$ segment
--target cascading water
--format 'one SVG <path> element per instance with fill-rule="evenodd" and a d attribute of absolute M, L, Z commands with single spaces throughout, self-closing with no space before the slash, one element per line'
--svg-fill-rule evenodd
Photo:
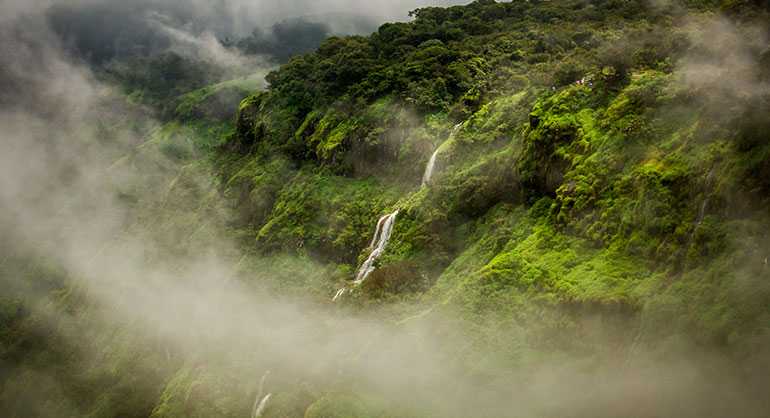
<path fill-rule="evenodd" d="M 272 395 L 271 393 L 268 393 L 259 403 L 256 409 L 255 410 L 253 418 L 260 418 L 263 414 Z"/>
<path fill-rule="evenodd" d="M 261 379 L 258 393 L 256 397 L 254 405 L 252 411 L 251 418 L 260 418 L 263 414 L 272 395 L 271 393 L 266 394 L 268 395 L 263 396 L 266 381 L 271 372 L 267 370 Z"/>
<path fill-rule="evenodd" d="M 377 259 L 381 256 L 385 249 L 391 236 L 395 221 L 395 220 L 399 212 L 397 209 L 394 213 L 382 217 L 378 223 L 378 227 L 372 244 L 376 243 L 368 258 L 359 269 L 354 284 L 357 285 L 363 283 L 370 273 L 375 270 L 374 264 Z"/>
<path fill-rule="evenodd" d="M 342 296 L 347 292 L 347 288 L 343 288 L 339 289 L 333 298 L 332 301 L 335 302 Z"/>
<path fill-rule="evenodd" d="M 430 181 L 434 170 L 436 161 L 440 148 L 439 146 L 430 158 L 427 166 L 423 176 L 422 183 L 423 186 L 427 185 Z"/>
<path fill-rule="evenodd" d="M 705 198 L 703 202 L 699 211 L 698 217 L 696 221 L 696 225 L 699 226 L 701 225 L 704 219 L 706 210 L 709 203 L 709 198 Z"/>
<path fill-rule="evenodd" d="M 389 215 L 384 215 L 386 216 L 381 217 L 378 222 L 376 228 L 375 233 L 371 242 L 368 248 L 371 249 L 375 248 L 375 246 L 378 242 L 379 237 L 382 231 L 383 223 L 387 220 Z"/>
<path fill-rule="evenodd" d="M 434 152 L 430 158 L 423 176 L 422 181 L 422 185 L 425 186 L 429 184 L 433 175 L 438 155 L 443 145 L 442 143 Z M 462 123 L 455 125 L 447 141 L 453 139 L 456 134 L 462 127 Z"/>
<path fill-rule="evenodd" d="M 396 210 L 395 212 L 384 216 L 379 219 L 375 232 L 369 247 L 371 251 L 366 261 L 360 267 L 357 272 L 353 285 L 361 285 L 375 269 L 374 263 L 383 254 L 390 239 L 397 215 L 400 211 Z M 432 154 L 425 171 L 422 180 L 422 186 L 429 185 L 434 172 L 439 152 L 443 146 L 443 144 Z M 343 287 L 337 291 L 332 300 L 334 303 L 351 290 L 347 287 Z M 462 123 L 454 126 L 447 142 L 453 139 L 456 134 L 462 127 Z"/>
<path fill-rule="evenodd" d="M 374 263 L 383 253 L 391 237 L 396 218 L 399 212 L 397 209 L 395 212 L 384 216 L 379 219 L 372 241 L 369 246 L 371 251 L 366 261 L 361 266 L 357 272 L 353 285 L 359 285 L 364 282 L 369 275 L 375 270 Z M 331 301 L 335 302 L 350 290 L 344 287 L 337 291 L 337 292 Z"/>

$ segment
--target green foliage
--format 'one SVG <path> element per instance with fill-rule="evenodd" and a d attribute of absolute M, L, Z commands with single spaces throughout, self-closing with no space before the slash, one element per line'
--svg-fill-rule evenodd
<path fill-rule="evenodd" d="M 289 184 L 281 191 L 269 217 L 269 221 L 260 228 L 257 239 L 262 247 L 320 255 L 341 262 L 354 260 L 357 256 L 356 249 L 365 247 L 372 234 L 371 230 L 387 204 L 393 201 L 393 195 L 385 188 L 373 180 L 354 180 L 321 172 L 314 172 L 306 168 L 297 173 Z"/>
<path fill-rule="evenodd" d="M 343 140 L 352 141 L 344 153 L 355 149 L 355 142 L 366 141 L 368 129 L 350 137 L 351 131 L 363 128 L 357 124 L 368 105 L 385 96 L 406 104 L 421 113 L 451 112 L 454 117 L 465 118 L 477 111 L 489 97 L 499 94 L 501 88 L 515 86 L 521 90 L 529 84 L 550 84 L 542 73 L 547 66 L 556 65 L 556 85 L 563 85 L 578 80 L 596 65 L 583 48 L 596 48 L 598 44 L 623 49 L 624 45 L 608 36 L 604 45 L 602 32 L 590 37 L 591 24 L 577 25 L 575 14 L 590 13 L 577 1 L 567 5 L 476 2 L 464 7 L 418 9 L 412 23 L 385 24 L 371 37 L 333 37 L 325 41 L 316 52 L 297 57 L 268 76 L 269 93 L 256 112 L 240 112 L 248 128 L 240 137 L 267 138 L 279 145 L 296 133 L 305 133 L 319 113 L 331 118 L 329 108 L 341 109 L 345 123 L 320 150 L 313 148 L 323 141 L 317 135 L 329 136 L 329 131 L 304 137 L 316 145 L 303 147 L 297 135 L 291 142 L 291 154 L 300 159 L 321 155 L 321 159 L 327 159 Z M 604 79 L 608 84 L 623 81 L 632 64 L 619 60 L 627 54 L 614 54 L 608 48 L 606 53 L 601 53 L 597 73 L 606 67 Z M 617 4 L 599 3 L 590 12 L 600 14 L 603 7 L 612 15 L 618 13 Z M 622 14 L 631 28 L 646 14 Z M 523 53 L 534 65 L 519 65 Z M 639 4 L 631 2 L 630 10 L 639 11 Z M 528 30 L 528 25 L 539 25 L 537 31 Z M 537 54 L 545 55 L 542 60 L 531 59 Z M 260 120 L 249 121 L 258 112 Z M 573 39 L 573 31 L 584 34 Z M 637 48 L 651 47 L 648 42 Z M 335 155 L 337 161 L 345 159 Z"/>
<path fill-rule="evenodd" d="M 171 105 L 172 100 L 180 95 L 205 86 L 220 79 L 224 75 L 221 69 L 209 63 L 188 58 L 173 52 L 168 52 L 147 57 L 138 57 L 115 61 L 107 66 L 105 77 L 122 87 L 131 100 L 160 108 L 161 114 L 167 114 L 173 112 L 175 106 Z"/>
<path fill-rule="evenodd" d="M 211 416 L 232 417 L 242 416 L 247 407 L 247 392 L 228 390 L 236 382 L 233 376 L 218 371 L 210 371 L 202 364 L 195 367 L 186 364 L 170 379 L 159 399 L 157 406 L 152 411 L 150 418 L 203 417 Z"/>
<path fill-rule="evenodd" d="M 362 399 L 350 394 L 331 394 L 323 397 L 311 405 L 307 410 L 305 414 L 305 418 L 361 418 L 378 417 L 382 416 L 383 412 L 375 412 L 370 409 L 371 407 Z"/>
<path fill-rule="evenodd" d="M 236 222 L 240 226 L 245 227 L 262 225 L 269 215 L 281 189 L 284 185 L 286 178 L 293 175 L 291 165 L 284 159 L 278 157 L 270 160 L 262 159 L 253 159 L 239 167 L 238 171 L 229 178 L 225 186 L 225 195 L 234 201 Z"/>
<path fill-rule="evenodd" d="M 184 121 L 189 121 L 197 119 L 209 119 L 227 121 L 231 120 L 241 101 L 255 90 L 259 88 L 261 83 L 255 78 L 242 78 L 223 82 L 198 89 L 180 96 L 177 100 L 177 104 L 174 113 L 175 118 Z"/>

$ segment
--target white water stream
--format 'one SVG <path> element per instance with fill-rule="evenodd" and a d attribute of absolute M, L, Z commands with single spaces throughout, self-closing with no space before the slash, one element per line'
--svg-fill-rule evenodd
<path fill-rule="evenodd" d="M 272 395 L 273 394 L 269 393 L 267 395 L 262 398 L 262 399 L 255 410 L 253 418 L 260 418 L 263 414 Z"/>
<path fill-rule="evenodd" d="M 442 148 L 444 144 L 442 144 L 436 149 L 430 158 L 426 167 L 422 180 L 422 185 L 427 186 L 430 182 L 434 173 L 438 155 Z M 453 139 L 456 134 L 462 127 L 462 123 L 454 126 L 454 127 L 449 137 L 445 143 Z"/>
<path fill-rule="evenodd" d="M 364 282 L 369 275 L 375 270 L 374 262 L 383 254 L 391 237 L 396 218 L 399 212 L 397 209 L 395 212 L 384 216 L 379 219 L 373 238 L 369 246 L 371 251 L 366 261 L 360 267 L 357 272 L 353 285 L 359 285 Z M 344 287 L 337 291 L 332 300 L 336 301 L 350 290 L 348 288 Z"/>
<path fill-rule="evenodd" d="M 395 222 L 396 217 L 400 211 L 397 210 L 393 213 L 385 216 L 380 219 L 374 238 L 370 247 L 374 247 L 368 258 L 359 269 L 354 284 L 360 284 L 375 270 L 374 263 L 383 253 L 390 239 Z"/>
<path fill-rule="evenodd" d="M 364 282 L 369 275 L 375 270 L 375 261 L 383 254 L 390 239 L 397 215 L 400 212 L 397 210 L 390 214 L 383 216 L 378 220 L 375 232 L 369 247 L 371 251 L 366 261 L 358 269 L 353 285 L 356 286 Z M 434 152 L 428 162 L 422 180 L 422 185 L 425 186 L 429 184 L 434 173 L 438 156 L 444 144 L 441 144 Z M 337 291 L 332 300 L 334 302 L 350 291 L 350 287 L 343 287 Z M 445 143 L 452 140 L 462 127 L 462 123 L 454 126 L 450 135 Z"/>
<path fill-rule="evenodd" d="M 333 298 L 332 301 L 335 302 L 342 296 L 346 293 L 348 289 L 343 287 L 344 288 L 339 289 Z"/>
<path fill-rule="evenodd" d="M 435 151 L 430 158 L 422 179 L 422 185 L 424 186 L 428 185 L 432 177 L 435 167 L 436 160 L 440 149 L 440 147 Z"/>
<path fill-rule="evenodd" d="M 272 397 L 272 393 L 268 393 L 267 395 L 263 396 L 266 381 L 271 372 L 268 370 L 262 377 L 260 383 L 259 390 L 257 395 L 255 401 L 252 411 L 251 418 L 260 418 L 263 414 L 271 397 Z"/>

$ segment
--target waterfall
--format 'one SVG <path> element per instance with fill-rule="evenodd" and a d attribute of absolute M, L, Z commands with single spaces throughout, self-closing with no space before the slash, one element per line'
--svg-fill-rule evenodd
<path fill-rule="evenodd" d="M 707 207 L 709 203 L 709 198 L 707 197 L 703 202 L 700 209 L 696 223 L 697 226 L 701 225 L 705 216 L 705 214 Z"/>
<path fill-rule="evenodd" d="M 397 210 L 390 214 L 382 216 L 378 221 L 374 236 L 369 246 L 371 251 L 366 261 L 360 267 L 357 272 L 353 285 L 359 285 L 365 281 L 368 276 L 375 270 L 374 263 L 383 253 L 390 239 L 397 215 L 400 212 Z M 347 287 L 343 287 L 337 291 L 332 300 L 334 302 L 351 290 Z"/>
<path fill-rule="evenodd" d="M 430 181 L 435 167 L 436 159 L 438 155 L 440 148 L 439 146 L 430 158 L 422 179 L 422 186 L 428 185 Z"/>
<path fill-rule="evenodd" d="M 392 233 L 396 218 L 399 212 L 398 210 L 390 214 L 383 216 L 378 220 L 375 232 L 371 242 L 368 247 L 371 251 L 367 259 L 358 269 L 353 285 L 359 285 L 364 282 L 369 275 L 375 270 L 374 264 L 378 258 L 382 255 L 385 250 Z M 422 185 L 425 186 L 429 184 L 434 172 L 439 153 L 444 144 L 443 144 L 434 151 L 429 160 L 422 179 Z M 332 300 L 334 302 L 352 290 L 348 287 L 339 288 Z M 453 127 L 448 139 L 445 143 L 451 141 L 457 133 L 462 128 L 463 124 L 459 123 Z"/>
<path fill-rule="evenodd" d="M 359 285 L 364 282 L 369 275 L 375 270 L 374 264 L 378 258 L 382 255 L 385 250 L 392 233 L 396 218 L 399 212 L 398 210 L 390 214 L 383 216 L 378 220 L 375 232 L 371 242 L 368 247 L 371 251 L 367 259 L 358 269 L 353 285 Z M 443 144 L 434 151 L 429 160 L 422 179 L 422 185 L 425 186 L 429 184 L 434 172 L 439 153 L 444 144 Z M 347 286 L 339 289 L 333 297 L 332 301 L 334 302 L 352 290 Z M 448 139 L 445 143 L 451 141 L 464 124 L 460 123 L 453 127 Z"/>
<path fill-rule="evenodd" d="M 263 414 L 272 395 L 271 393 L 268 393 L 259 403 L 257 407 L 254 412 L 253 418 L 260 418 Z"/>
<path fill-rule="evenodd" d="M 266 381 L 271 372 L 267 370 L 261 379 L 258 393 L 256 397 L 252 411 L 251 418 L 259 418 L 263 414 L 268 402 L 272 396 L 271 392 L 264 396 L 263 395 Z"/>
<path fill-rule="evenodd" d="M 335 302 L 342 296 L 347 292 L 347 288 L 343 287 L 344 288 L 339 289 L 333 298 L 332 301 Z"/>
<path fill-rule="evenodd" d="M 436 163 L 439 152 L 443 146 L 443 144 L 436 149 L 430 158 L 425 170 L 422 180 L 422 185 L 425 186 L 429 184 L 433 175 L 435 168 Z M 456 134 L 462 127 L 462 123 L 461 123 L 454 126 L 447 141 L 453 139 Z"/>
<path fill-rule="evenodd" d="M 373 249 L 378 242 L 379 237 L 382 231 L 383 223 L 387 221 L 389 215 L 384 215 L 386 216 L 381 217 L 378 222 L 376 228 L 375 233 L 371 242 L 368 247 L 369 249 Z"/>
<path fill-rule="evenodd" d="M 370 247 L 373 248 L 368 258 L 361 266 L 358 271 L 354 284 L 361 284 L 375 269 L 374 264 L 377 259 L 381 256 L 385 249 L 391 236 L 396 217 L 400 211 L 396 210 L 394 213 L 384 216 L 379 220 L 373 241 Z"/>
<path fill-rule="evenodd" d="M 693 242 L 698 228 L 702 225 L 709 202 L 709 198 L 707 196 L 703 201 L 696 219 L 692 230 L 689 235 L 687 242 L 686 248 L 690 248 Z"/>

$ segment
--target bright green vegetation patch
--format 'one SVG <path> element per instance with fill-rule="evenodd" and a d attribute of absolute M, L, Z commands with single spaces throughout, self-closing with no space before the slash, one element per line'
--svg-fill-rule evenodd
<path fill-rule="evenodd" d="M 395 196 L 374 179 L 355 180 L 305 168 L 296 173 L 288 184 L 279 194 L 268 221 L 259 231 L 257 239 L 260 244 L 269 248 L 280 248 L 288 250 L 319 252 L 340 261 L 347 260 L 354 260 L 357 255 L 357 249 L 364 248 L 373 232 L 373 227 L 386 208 L 395 201 Z"/>
<path fill-rule="evenodd" d="M 271 291 L 284 296 L 288 295 L 306 299 L 316 298 L 324 301 L 328 300 L 328 295 L 336 291 L 336 284 L 328 279 L 334 277 L 343 276 L 351 272 L 339 266 L 327 263 L 321 263 L 306 256 L 299 256 L 295 253 L 276 253 L 268 256 L 253 254 L 244 255 L 237 265 L 237 270 L 243 281 L 261 288 L 267 288 Z"/>
<path fill-rule="evenodd" d="M 339 394 L 337 395 L 328 395 L 318 400 L 309 407 L 305 414 L 305 418 L 360 418 L 376 416 L 382 415 L 372 415 L 372 413 L 364 401 L 352 395 Z"/>
<path fill-rule="evenodd" d="M 541 218 L 537 218 L 510 207 L 503 206 L 493 210 L 494 216 L 474 228 L 476 238 L 471 238 L 467 249 L 461 253 L 440 277 L 434 289 L 435 296 L 443 299 L 442 293 L 472 309 L 482 309 L 495 312 L 515 310 L 523 294 L 557 303 L 561 301 L 572 303 L 588 302 L 604 304 L 622 304 L 638 306 L 648 283 L 660 280 L 647 266 L 645 260 L 628 256 L 611 249 L 597 248 L 588 241 L 557 232 Z"/>

